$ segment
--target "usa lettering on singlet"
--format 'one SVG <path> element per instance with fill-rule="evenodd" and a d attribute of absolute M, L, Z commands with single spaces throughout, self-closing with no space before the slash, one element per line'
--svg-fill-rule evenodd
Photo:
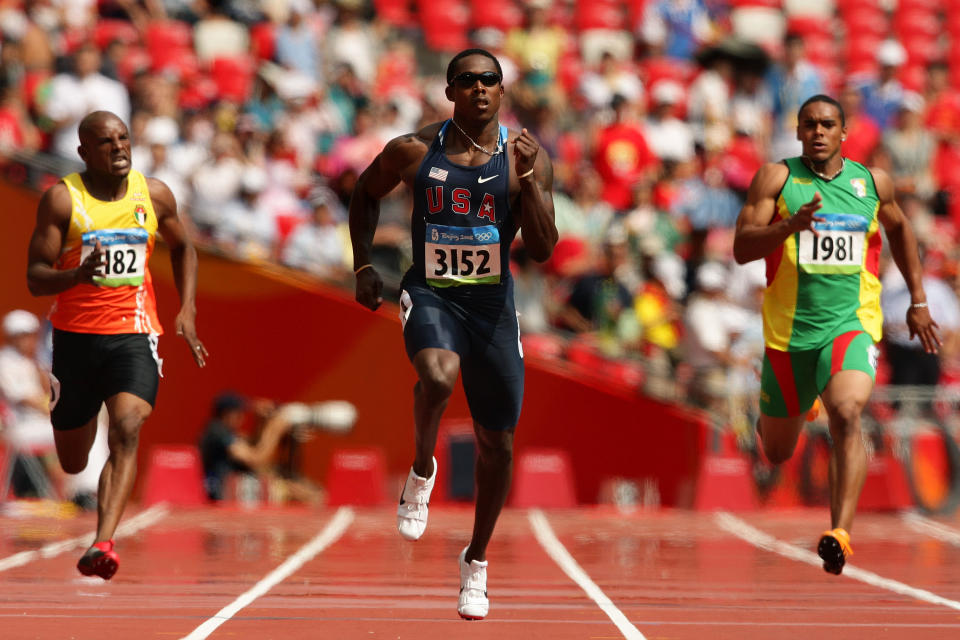
<path fill-rule="evenodd" d="M 828 181 L 816 175 L 798 158 L 784 160 L 790 172 L 777 200 L 774 222 L 791 217 L 819 191 L 822 203 L 813 229 L 793 234 L 776 250 L 766 258 L 768 287 L 765 293 L 763 306 L 765 341 L 768 347 L 784 351 L 816 349 L 845 331 L 865 331 L 876 341 L 881 339 L 882 316 L 880 304 L 879 257 L 882 243 L 878 218 L 879 202 L 872 176 L 865 166 L 847 159 L 840 174 Z"/>
<path fill-rule="evenodd" d="M 414 245 L 414 266 L 430 286 L 441 288 L 502 284 L 509 276 L 509 247 L 515 232 L 509 209 L 509 164 L 506 152 L 495 153 L 486 164 L 466 167 L 452 162 L 445 155 L 445 140 L 451 124 L 448 120 L 441 128 L 421 163 L 414 185 L 414 214 L 411 222 Z M 497 146 L 505 149 L 508 133 L 506 127 L 501 126 Z"/>
<path fill-rule="evenodd" d="M 148 264 L 153 251 L 158 224 L 146 179 L 140 172 L 131 171 L 127 178 L 127 190 L 123 198 L 116 201 L 100 201 L 90 194 L 77 172 L 62 178 L 69 191 L 72 204 L 71 218 L 64 245 L 55 267 L 62 270 L 75 268 L 100 244 L 104 254 L 102 276 L 95 277 L 92 284 L 79 284 L 58 295 L 51 313 L 51 322 L 55 328 L 68 331 L 109 335 L 130 333 L 161 334 L 162 330 L 157 314 L 155 296 Z"/>

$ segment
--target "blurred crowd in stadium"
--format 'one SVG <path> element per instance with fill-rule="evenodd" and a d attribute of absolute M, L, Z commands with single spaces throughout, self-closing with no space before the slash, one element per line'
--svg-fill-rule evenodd
<path fill-rule="evenodd" d="M 895 268 L 884 272 L 888 338 L 880 381 L 923 384 L 960 380 L 958 278 L 960 267 L 960 1 L 944 0 L 447 0 L 0 0 L 0 154 L 47 153 L 76 160 L 77 121 L 94 108 L 112 110 L 131 124 L 135 168 L 170 185 L 198 241 L 243 260 L 279 262 L 352 287 L 346 209 L 355 179 L 389 139 L 451 114 L 443 93 L 445 64 L 453 53 L 469 46 L 485 47 L 499 57 L 507 93 L 500 117 L 511 128 L 528 127 L 554 160 L 556 216 L 561 239 L 551 260 L 540 266 L 514 251 L 518 301 L 526 349 L 595 364 L 619 379 L 667 396 L 679 394 L 705 404 L 754 391 L 762 340 L 758 309 L 766 275 L 760 262 L 737 268 L 731 258 L 732 229 L 750 179 L 763 162 L 800 154 L 795 132 L 797 109 L 808 96 L 823 92 L 836 96 L 845 108 L 848 132 L 843 155 L 890 171 L 925 254 L 931 310 L 948 338 L 941 359 L 925 360 L 904 333 L 905 288 Z M 409 196 L 400 189 L 383 203 L 374 264 L 394 286 L 409 262 Z"/>

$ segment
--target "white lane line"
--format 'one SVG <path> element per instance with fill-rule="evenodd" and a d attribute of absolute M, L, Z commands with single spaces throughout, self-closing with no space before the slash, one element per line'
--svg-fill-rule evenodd
<path fill-rule="evenodd" d="M 905 523 L 916 532 L 924 534 L 955 546 L 960 546 L 960 531 L 949 526 L 921 515 L 917 513 L 908 511 L 900 514 Z"/>
<path fill-rule="evenodd" d="M 643 634 L 635 627 L 579 565 L 556 536 L 543 512 L 538 509 L 531 509 L 527 515 L 537 541 L 554 561 L 599 607 L 611 620 L 627 640 L 646 640 Z"/>
<path fill-rule="evenodd" d="M 354 518 L 354 511 L 348 507 L 340 507 L 323 530 L 280 565 L 251 588 L 198 627 L 181 640 L 201 640 L 207 637 L 237 613 L 291 575 L 326 548 L 336 542 L 347 529 Z"/>
<path fill-rule="evenodd" d="M 88 546 L 92 541 L 93 534 L 87 534 L 58 542 L 50 543 L 36 550 L 24 551 L 12 555 L 0 560 L 0 572 L 27 564 L 37 558 L 51 558 L 67 551 Z M 169 507 L 164 503 L 158 503 L 121 523 L 117 528 L 114 535 L 114 539 L 122 538 L 133 534 L 140 530 L 151 526 L 169 514 Z"/>
<path fill-rule="evenodd" d="M 718 512 L 715 516 L 718 525 L 725 530 L 759 548 L 770 551 L 791 559 L 818 567 L 822 567 L 822 561 L 817 554 L 780 540 L 750 525 L 741 519 L 727 512 Z M 960 610 L 960 602 L 948 599 L 928 591 L 911 586 L 847 564 L 844 568 L 842 575 L 875 587 L 917 599 L 926 602 Z"/>

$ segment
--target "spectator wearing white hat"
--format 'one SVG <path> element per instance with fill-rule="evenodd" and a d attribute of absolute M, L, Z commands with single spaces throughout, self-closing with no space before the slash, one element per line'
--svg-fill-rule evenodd
<path fill-rule="evenodd" d="M 880 44 L 876 52 L 876 57 L 879 67 L 878 75 L 874 81 L 865 84 L 860 88 L 864 101 L 864 109 L 883 130 L 892 125 L 904 98 L 905 90 L 903 86 L 896 77 L 900 67 L 907 61 L 907 52 L 897 40 L 889 39 Z"/>
<path fill-rule="evenodd" d="M 726 369 L 733 361 L 731 350 L 734 341 L 749 320 L 749 314 L 729 301 L 725 292 L 729 278 L 728 270 L 718 262 L 709 261 L 700 266 L 696 274 L 696 291 L 691 297 L 685 316 L 686 331 L 686 361 L 694 370 L 694 379 L 691 388 L 691 401 L 705 407 L 717 410 L 722 409 L 722 401 L 726 394 Z"/>
<path fill-rule="evenodd" d="M 905 92 L 894 127 L 884 132 L 882 143 L 890 157 L 892 177 L 898 193 L 909 193 L 926 200 L 933 196 L 935 188 L 930 168 L 936 148 L 936 140 L 931 132 L 924 124 L 925 101 L 923 97 L 913 92 Z"/>
<path fill-rule="evenodd" d="M 292 267 L 303 269 L 319 276 L 331 279 L 342 279 L 350 273 L 346 262 L 349 246 L 349 232 L 345 224 L 345 213 L 334 192 L 328 187 L 320 186 L 314 188 L 308 196 L 313 211 L 311 220 L 298 226 L 291 234 L 282 253 L 283 262 Z"/>
<path fill-rule="evenodd" d="M 16 457 L 37 457 L 48 470 L 48 476 L 57 466 L 54 451 L 53 432 L 49 417 L 50 399 L 50 381 L 48 375 L 38 365 L 36 356 L 39 341 L 40 323 L 35 315 L 27 311 L 18 309 L 5 314 L 2 324 L 5 343 L 0 350 L 0 398 L 4 406 L 0 414 L 3 425 L 3 438 Z M 13 487 L 18 493 L 38 495 L 43 494 L 43 487 L 25 485 L 15 482 Z M 36 462 L 30 462 L 32 468 L 36 468 Z M 8 466 L 8 474 L 13 470 Z"/>
<path fill-rule="evenodd" d="M 148 156 L 141 165 L 145 174 L 165 182 L 170 188 L 180 206 L 185 207 L 189 205 L 192 193 L 185 178 L 186 174 L 184 168 L 177 166 L 174 162 L 170 150 L 177 144 L 180 137 L 178 123 L 170 116 L 156 116 L 149 119 L 144 127 L 142 144 L 147 148 Z M 134 162 L 138 162 L 141 157 L 134 148 Z"/>
<path fill-rule="evenodd" d="M 690 160 L 694 155 L 694 141 L 692 129 L 688 124 L 675 116 L 676 107 L 684 100 L 684 89 L 680 84 L 672 80 L 660 80 L 652 86 L 650 95 L 651 109 L 644 128 L 644 134 L 650 148 L 659 159 L 680 162 Z"/>
<path fill-rule="evenodd" d="M 249 259 L 269 259 L 273 253 L 273 247 L 277 234 L 277 222 L 275 214 L 265 201 L 263 195 L 268 183 L 267 173 L 261 168 L 256 166 L 247 166 L 242 171 L 239 191 L 237 196 L 224 204 L 221 217 L 212 234 L 217 243 L 234 254 Z"/>

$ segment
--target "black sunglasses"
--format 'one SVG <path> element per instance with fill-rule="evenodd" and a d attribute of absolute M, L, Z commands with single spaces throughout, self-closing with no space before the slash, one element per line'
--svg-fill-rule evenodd
<path fill-rule="evenodd" d="M 473 87 L 478 80 L 486 87 L 493 87 L 501 81 L 501 76 L 495 72 L 489 71 L 480 73 L 468 72 L 464 72 L 457 75 L 448 83 L 453 84 L 462 89 Z"/>

